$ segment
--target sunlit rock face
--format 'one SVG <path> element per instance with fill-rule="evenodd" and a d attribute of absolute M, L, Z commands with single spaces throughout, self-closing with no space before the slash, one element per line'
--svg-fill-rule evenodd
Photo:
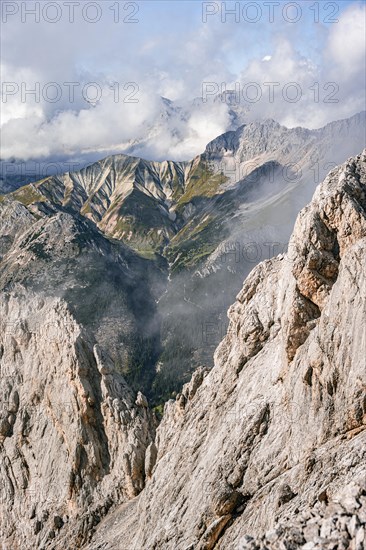
<path fill-rule="evenodd" d="M 88 335 L 75 320 L 64 301 L 57 299 L 43 299 L 19 288 L 2 298 L 0 328 L 1 410 L 0 414 L 1 518 L 1 539 L 7 548 L 51 548 L 61 532 L 72 548 L 86 540 L 91 527 L 97 523 L 114 503 L 131 499 L 141 491 L 146 480 L 145 463 L 146 450 L 154 439 L 155 421 L 142 394 L 134 395 L 108 356 Z"/>

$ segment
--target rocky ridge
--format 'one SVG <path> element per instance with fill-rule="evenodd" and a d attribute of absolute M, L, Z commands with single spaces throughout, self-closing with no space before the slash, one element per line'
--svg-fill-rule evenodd
<path fill-rule="evenodd" d="M 227 329 L 226 312 L 243 280 L 261 259 L 270 258 L 286 248 L 297 212 L 310 200 L 316 185 L 331 168 L 365 147 L 365 113 L 360 113 L 348 119 L 336 121 L 319 130 L 299 128 L 288 129 L 271 120 L 248 123 L 218 137 L 208 144 L 204 152 L 188 162 L 155 162 L 125 155 L 117 155 L 98 161 L 82 170 L 49 177 L 0 197 L 1 220 L 0 253 L 9 253 L 12 232 L 20 233 L 24 224 L 52 227 L 44 218 L 54 219 L 50 239 L 45 256 L 45 234 L 32 237 L 27 246 L 35 253 L 33 266 L 42 264 L 55 275 L 56 267 L 47 266 L 47 257 L 69 275 L 73 271 L 76 277 L 69 285 L 72 289 L 65 298 L 82 310 L 81 323 L 103 310 L 103 322 L 92 327 L 102 345 L 108 345 L 111 355 L 121 363 L 124 372 L 131 370 L 125 351 L 131 349 L 123 333 L 121 349 L 117 328 L 128 324 L 118 322 L 118 310 L 130 310 L 133 326 L 137 316 L 139 333 L 146 334 L 143 347 L 135 340 L 132 347 L 138 350 L 146 348 L 148 357 L 138 357 L 132 364 L 144 364 L 136 382 L 159 406 L 181 388 L 199 364 L 212 364 L 213 353 Z M 119 298 L 115 283 L 110 290 L 110 271 L 117 280 L 120 262 L 107 262 L 108 248 L 114 253 L 119 242 L 122 256 L 138 267 L 130 270 L 130 275 L 143 279 L 140 296 L 150 295 L 148 322 L 141 320 L 141 299 L 127 307 L 118 308 Z M 70 264 L 69 254 L 60 253 L 56 240 L 63 242 L 62 232 L 70 233 L 70 225 L 75 226 L 79 237 L 92 242 L 93 254 L 89 254 L 84 268 Z M 77 291 L 78 279 L 87 279 L 91 272 L 96 280 L 97 272 L 105 284 L 102 290 L 104 303 L 109 299 L 111 314 L 105 304 L 93 307 L 96 285 L 91 290 L 87 283 L 82 293 Z M 14 264 L 0 258 L 12 279 Z M 104 236 L 104 246 L 95 243 L 95 235 Z M 16 245 L 10 256 L 14 260 L 20 251 Z M 81 302 L 90 300 L 92 307 L 80 307 Z M 136 285 L 132 295 L 140 292 Z M 51 252 L 54 244 L 58 254 Z"/>
<path fill-rule="evenodd" d="M 25 206 L 18 201 L 0 202 L 0 288 L 5 293 L 11 292 L 18 285 L 44 298 L 60 298 L 67 304 L 75 319 L 96 341 L 103 349 L 107 349 L 119 372 L 123 374 L 133 370 L 135 363 L 141 365 L 143 371 L 138 389 L 147 389 L 154 374 L 154 365 L 159 352 L 159 321 L 156 311 L 155 297 L 162 292 L 158 282 L 163 278 L 158 265 L 143 259 L 122 243 L 107 239 L 91 221 L 68 212 L 60 211 L 51 205 Z"/>
<path fill-rule="evenodd" d="M 156 436 L 157 460 L 151 477 L 138 497 L 118 509 L 101 523 L 88 549 L 93 550 L 126 548 L 136 550 L 141 548 L 190 550 L 235 549 L 251 541 L 244 536 L 256 537 L 289 518 L 309 514 L 317 501 L 331 501 L 354 480 L 361 480 L 364 488 L 366 465 L 366 363 L 366 337 L 364 328 L 366 316 L 366 152 L 331 172 L 317 190 L 311 203 L 299 214 L 290 243 L 289 252 L 259 265 L 250 274 L 229 313 L 229 332 L 216 351 L 214 368 L 208 373 L 203 369 L 199 370 L 175 401 L 168 402 Z M 360 518 L 355 518 L 352 523 L 356 547 L 362 544 L 363 528 L 358 529 Z M 321 544 L 314 534 L 314 544 Z"/>
<path fill-rule="evenodd" d="M 122 502 L 136 496 L 142 489 L 151 468 L 145 461 L 147 450 L 152 444 L 156 427 L 154 417 L 148 409 L 146 398 L 140 393 L 134 395 L 108 356 L 74 319 L 65 302 L 60 299 L 44 299 L 19 287 L 12 292 L 2 296 L 0 307 L 0 385 L 1 399 L 0 422 L 0 492 L 1 516 L 0 539 L 6 549 L 54 548 L 60 534 L 67 547 L 80 547 L 87 540 L 92 529 L 115 502 Z"/>
<path fill-rule="evenodd" d="M 248 187 L 258 188 L 262 179 L 273 188 L 272 171 L 259 171 L 261 167 L 272 164 L 282 189 L 294 182 L 299 186 L 309 182 L 310 172 L 314 172 L 315 181 L 319 182 L 332 166 L 342 161 L 364 145 L 365 111 L 348 119 L 334 122 L 317 131 L 300 128 L 289 129 L 272 120 L 245 124 L 216 138 L 208 144 L 204 152 L 188 162 L 176 162 L 170 161 L 156 162 L 122 154 L 108 157 L 78 171 L 48 177 L 20 189 L 6 197 L 40 208 L 51 204 L 55 208 L 80 214 L 95 222 L 105 234 L 122 240 L 134 248 L 143 252 L 162 252 L 164 246 L 173 240 L 173 252 L 176 244 L 197 232 L 196 224 L 201 232 L 204 227 L 206 214 L 215 215 L 215 199 L 233 187 L 238 189 L 240 197 L 230 194 L 222 199 L 229 209 L 247 201 Z M 295 179 L 290 177 L 290 166 L 297 173 Z M 220 241 L 221 233 L 216 236 L 216 246 Z M 177 250 L 173 255 L 174 259 L 182 251 Z M 310 190 L 311 197 L 314 186 Z"/>

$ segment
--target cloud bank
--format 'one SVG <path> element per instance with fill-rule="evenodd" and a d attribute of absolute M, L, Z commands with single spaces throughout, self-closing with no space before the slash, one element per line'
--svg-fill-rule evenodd
<path fill-rule="evenodd" d="M 280 19 L 273 22 L 262 20 L 252 25 L 227 17 L 224 23 L 219 13 L 203 22 L 200 3 L 184 2 L 186 10 L 158 2 L 140 2 L 137 23 L 111 26 L 111 14 L 92 25 L 82 18 L 70 22 L 66 17 L 52 25 L 46 21 L 21 21 L 20 14 L 9 16 L 3 27 L 2 49 L 1 158 L 33 159 L 68 158 L 89 154 L 101 157 L 111 153 L 128 151 L 152 159 L 186 160 L 202 152 L 209 141 L 232 127 L 232 110 L 237 112 L 242 121 L 272 118 L 287 126 L 319 127 L 333 120 L 350 116 L 365 108 L 365 4 L 357 2 L 344 3 L 336 24 L 314 23 L 308 12 L 296 24 Z M 234 104 L 229 105 L 209 94 L 206 102 L 202 102 L 202 89 L 207 90 L 207 82 L 215 92 L 227 89 L 236 90 Z M 174 102 L 162 101 L 162 96 Z"/>

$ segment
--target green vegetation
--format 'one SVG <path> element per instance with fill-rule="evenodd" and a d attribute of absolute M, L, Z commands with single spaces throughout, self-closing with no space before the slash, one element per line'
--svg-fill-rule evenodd
<path fill-rule="evenodd" d="M 192 175 L 191 173 L 185 192 L 177 199 L 178 210 L 185 205 L 190 202 L 196 197 L 212 197 L 218 193 L 221 185 L 228 181 L 228 178 L 221 173 L 215 174 L 207 168 L 207 166 L 202 160 L 193 170 Z"/>
<path fill-rule="evenodd" d="M 153 408 L 153 412 L 154 410 L 155 414 L 159 421 L 162 419 L 164 410 L 164 403 L 162 403 L 158 405 L 154 407 Z"/>
<path fill-rule="evenodd" d="M 219 219 L 208 215 L 201 224 L 195 224 L 195 220 L 186 226 L 172 239 L 170 244 L 165 250 L 165 255 L 171 263 L 174 263 L 173 270 L 176 273 L 185 268 L 194 268 L 215 250 L 226 233 L 223 222 Z"/>
<path fill-rule="evenodd" d="M 183 384 L 189 381 L 191 373 L 187 370 L 191 360 L 194 349 L 180 338 L 179 333 L 174 331 L 165 343 L 163 352 L 159 358 L 159 362 L 163 366 L 155 375 L 152 387 L 153 404 L 159 405 L 175 397 L 180 390 Z"/>
<path fill-rule="evenodd" d="M 148 249 L 140 249 L 137 247 L 136 246 L 135 250 L 137 254 L 141 257 L 145 259 L 151 260 L 155 260 L 156 258 L 156 254 L 154 250 Z"/>
<path fill-rule="evenodd" d="M 141 256 L 150 259 L 154 259 L 155 253 L 163 247 L 166 241 L 165 235 L 161 229 L 150 229 L 143 225 L 138 221 L 128 216 L 128 219 L 125 218 L 119 219 L 112 232 L 111 236 L 115 239 L 121 240 Z"/>
<path fill-rule="evenodd" d="M 135 389 L 140 390 L 149 398 L 151 398 L 151 388 L 155 374 L 154 364 L 155 364 L 157 357 L 156 340 L 153 338 L 146 338 L 142 336 L 136 336 L 131 344 L 131 349 L 128 358 L 127 363 L 122 370 L 122 374 L 125 376 L 126 380 L 131 387 Z"/>
<path fill-rule="evenodd" d="M 81 214 L 85 216 L 87 214 L 91 214 L 92 212 L 90 203 L 90 199 L 83 204 L 83 205 L 80 211 Z M 71 194 L 70 192 L 67 197 L 67 195 L 65 195 L 64 204 L 66 204 L 67 200 Z"/>
<path fill-rule="evenodd" d="M 21 203 L 25 206 L 27 206 L 36 202 L 45 202 L 46 200 L 44 196 L 39 192 L 35 188 L 32 184 L 21 187 L 8 196 Z"/>
<path fill-rule="evenodd" d="M 213 219 L 208 215 L 201 221 L 203 222 L 197 223 L 197 218 L 194 218 L 187 223 L 171 240 L 171 243 L 174 247 L 174 244 L 184 241 L 188 238 L 192 238 L 198 234 L 206 228 L 210 223 Z"/>
<path fill-rule="evenodd" d="M 146 258 L 154 258 L 155 253 L 163 248 L 167 240 L 166 234 L 172 234 L 172 229 L 170 220 L 161 212 L 155 200 L 135 188 L 132 193 L 128 196 L 122 204 L 112 205 L 105 217 L 106 220 L 115 217 L 116 221 L 115 225 L 109 230 L 110 236 L 124 242 L 139 254 Z"/>

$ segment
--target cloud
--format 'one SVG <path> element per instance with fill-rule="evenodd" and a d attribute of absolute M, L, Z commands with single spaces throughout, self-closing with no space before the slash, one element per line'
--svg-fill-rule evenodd
<path fill-rule="evenodd" d="M 342 15 L 338 24 L 333 27 L 330 31 L 326 53 L 326 59 L 329 63 L 330 73 L 334 72 L 338 77 L 349 77 L 361 72 L 364 73 L 365 65 L 366 37 L 365 29 L 366 9 L 366 4 L 356 4 L 349 7 Z"/>
<path fill-rule="evenodd" d="M 333 120 L 348 117 L 355 113 L 365 109 L 365 77 L 366 69 L 364 52 L 366 48 L 365 35 L 366 5 L 355 4 L 348 7 L 339 17 L 339 22 L 328 28 L 324 49 L 315 56 L 301 54 L 297 43 L 292 41 L 283 33 L 274 37 L 274 50 L 271 56 L 252 60 L 242 72 L 240 76 L 240 83 L 243 92 L 247 83 L 257 83 L 262 93 L 258 101 L 251 101 L 244 92 L 240 99 L 250 106 L 250 120 L 268 116 L 289 127 L 301 125 L 310 128 L 318 128 Z M 323 39 L 324 28 L 320 27 L 318 40 L 320 44 Z M 268 93 L 272 82 L 273 102 Z"/>
<path fill-rule="evenodd" d="M 339 23 L 331 25 L 311 24 L 306 18 L 295 26 L 283 21 L 271 24 L 261 21 L 256 25 L 236 24 L 233 18 L 223 25 L 219 16 L 210 18 L 204 25 L 196 2 L 184 10 L 180 3 L 141 3 L 140 24 L 119 26 L 110 24 L 111 11 L 105 10 L 103 19 L 94 26 L 79 18 L 72 25 L 64 18 L 56 25 L 27 23 L 11 20 L 4 29 L 2 41 L 3 53 L 2 81 L 14 83 L 19 91 L 2 98 L 1 108 L 2 140 L 1 158 L 33 159 L 86 154 L 104 155 L 133 149 L 134 153 L 159 160 L 166 158 L 181 160 L 189 159 L 203 151 L 207 142 L 230 128 L 229 106 L 222 102 L 192 103 L 193 98 L 202 94 L 202 82 L 214 82 L 218 89 L 240 87 L 240 103 L 235 109 L 245 113 L 245 120 L 272 118 L 287 126 L 319 127 L 334 119 L 350 116 L 364 108 L 365 40 L 364 36 L 365 6 L 358 3 L 351 4 L 339 14 Z M 39 85 L 38 97 L 23 93 Z M 175 105 L 169 107 L 161 100 L 161 96 L 174 100 Z M 57 90 L 62 93 L 56 102 L 48 100 Z M 76 82 L 71 102 L 69 82 Z"/>

